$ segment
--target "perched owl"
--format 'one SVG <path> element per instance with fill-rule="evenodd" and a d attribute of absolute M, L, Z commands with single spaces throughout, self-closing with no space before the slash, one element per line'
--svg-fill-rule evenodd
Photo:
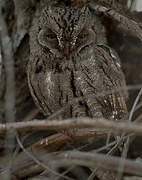
<path fill-rule="evenodd" d="M 28 81 L 31 93 L 35 102 L 46 116 L 53 114 L 62 108 L 64 108 L 64 110 L 60 116 L 60 118 L 83 117 L 95 117 L 100 118 L 102 117 L 117 120 L 123 118 L 127 114 L 126 101 L 127 94 L 125 80 L 117 53 L 109 47 L 108 47 L 105 36 L 105 29 L 100 20 L 95 14 L 95 12 L 91 11 L 87 5 L 81 6 L 70 6 L 54 4 L 52 5 L 48 5 L 44 8 L 39 17 L 37 16 L 34 21 L 30 33 L 30 58 L 27 71 L 28 77 Z"/>

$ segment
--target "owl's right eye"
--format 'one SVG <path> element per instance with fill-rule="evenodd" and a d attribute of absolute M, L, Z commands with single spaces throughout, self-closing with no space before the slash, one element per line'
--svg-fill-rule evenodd
<path fill-rule="evenodd" d="M 86 33 L 82 33 L 78 35 L 78 38 L 82 40 L 86 40 L 87 36 L 87 34 Z"/>
<path fill-rule="evenodd" d="M 47 33 L 46 36 L 48 40 L 53 41 L 51 40 L 56 40 L 57 37 L 56 34 L 52 33 Z"/>

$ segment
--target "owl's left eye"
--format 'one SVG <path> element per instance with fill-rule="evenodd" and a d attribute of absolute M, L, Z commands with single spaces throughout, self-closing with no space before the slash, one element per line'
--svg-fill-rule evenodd
<path fill-rule="evenodd" d="M 80 33 L 78 36 L 79 39 L 81 40 L 85 40 L 87 38 L 87 34 L 85 33 Z"/>
<path fill-rule="evenodd" d="M 56 34 L 52 33 L 47 33 L 46 36 L 48 40 L 55 40 L 56 38 Z"/>

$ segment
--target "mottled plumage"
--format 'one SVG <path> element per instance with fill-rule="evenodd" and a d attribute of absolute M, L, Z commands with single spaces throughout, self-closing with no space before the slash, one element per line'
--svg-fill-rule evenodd
<path fill-rule="evenodd" d="M 121 69 L 121 65 L 117 53 L 108 46 L 104 35 L 105 33 L 105 29 L 98 17 L 86 5 L 82 7 L 52 6 L 47 5 L 40 16 L 35 18 L 30 34 L 30 58 L 28 66 L 28 81 L 31 93 L 36 103 L 40 108 L 43 113 L 47 116 L 49 116 L 68 104 L 67 108 L 66 108 L 59 118 L 82 117 L 88 116 L 91 117 L 103 117 L 116 120 L 122 118 L 127 114 L 127 110 L 125 102 L 126 100 L 127 94 L 124 75 Z"/>

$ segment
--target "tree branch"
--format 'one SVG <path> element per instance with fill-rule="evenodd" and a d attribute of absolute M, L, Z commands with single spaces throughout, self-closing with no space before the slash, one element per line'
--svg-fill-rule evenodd
<path fill-rule="evenodd" d="M 104 119 L 100 119 L 82 118 L 72 118 L 74 119 L 60 120 L 35 120 L 28 122 L 20 122 L 12 123 L 0 124 L 0 133 L 2 133 L 11 130 L 21 131 L 32 130 L 42 130 L 46 129 L 53 130 L 62 130 L 74 128 L 92 128 L 94 127 L 93 131 L 97 128 L 103 128 L 113 132 L 124 133 L 122 132 L 129 133 L 134 133 L 138 135 L 142 135 L 142 126 L 139 125 L 139 124 L 124 122 L 120 122 L 112 121 Z"/>

